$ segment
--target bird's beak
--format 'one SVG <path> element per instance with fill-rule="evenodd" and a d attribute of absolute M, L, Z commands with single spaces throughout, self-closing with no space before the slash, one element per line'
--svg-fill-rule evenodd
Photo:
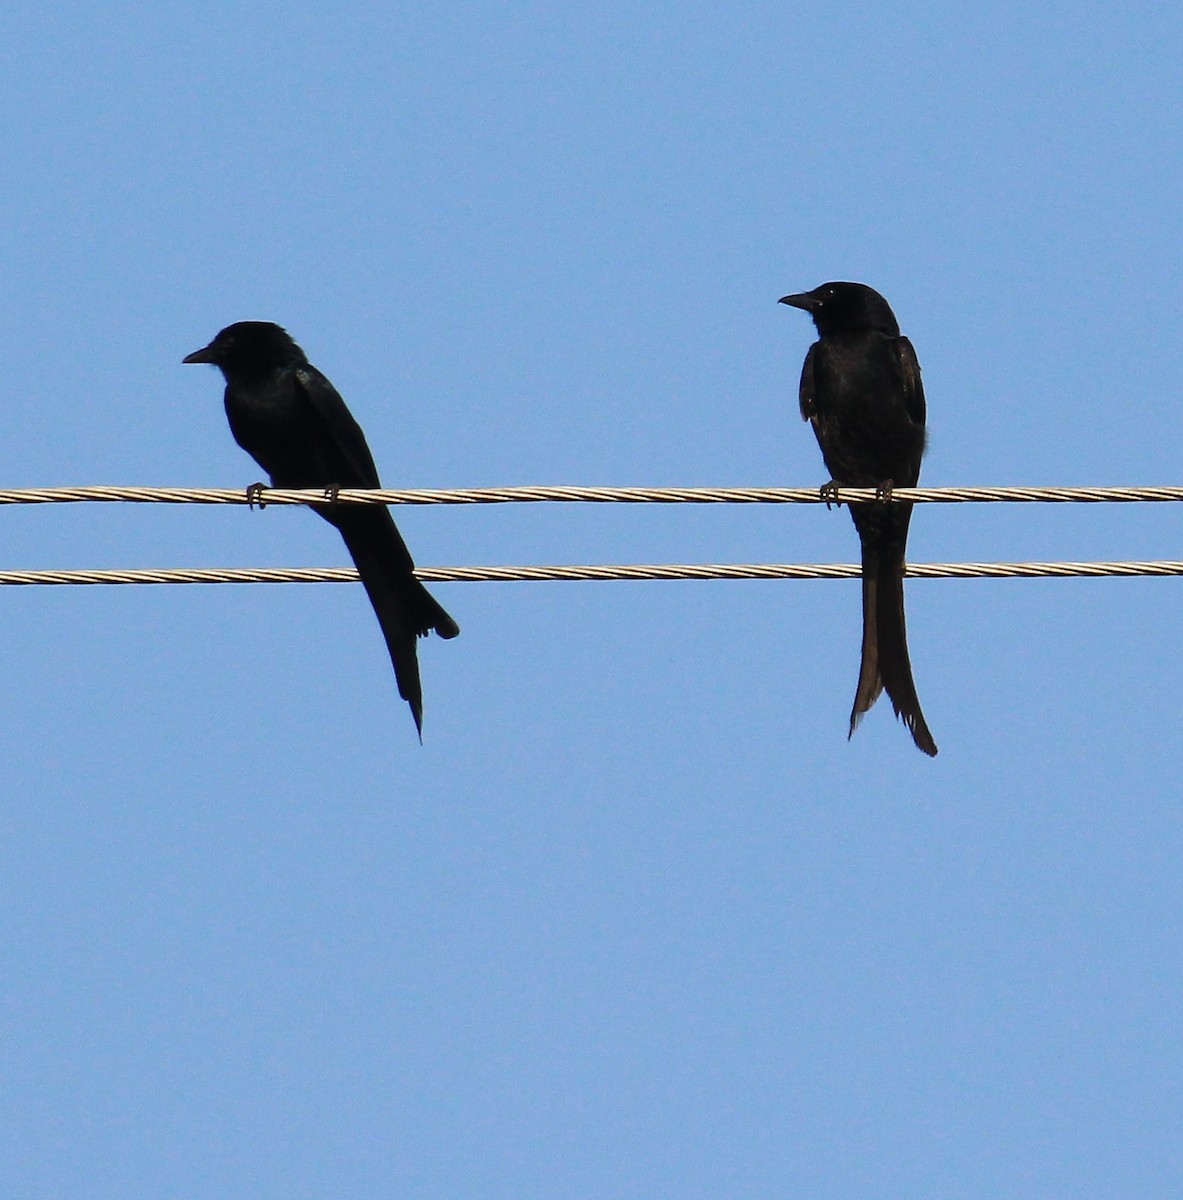
<path fill-rule="evenodd" d="M 186 356 L 182 361 L 185 364 L 201 363 L 202 364 L 211 364 L 215 361 L 211 354 L 212 346 L 207 346 Z"/>
<path fill-rule="evenodd" d="M 810 293 L 800 293 L 787 295 L 779 299 L 778 303 L 785 304 L 808 312 L 812 312 L 816 306 L 816 298 Z"/>

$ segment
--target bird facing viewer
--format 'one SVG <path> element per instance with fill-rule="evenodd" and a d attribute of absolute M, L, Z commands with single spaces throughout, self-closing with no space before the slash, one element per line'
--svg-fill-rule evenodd
<path fill-rule="evenodd" d="M 917 747 L 932 757 L 939 752 L 922 713 L 913 677 L 906 640 L 903 583 L 906 543 L 913 505 L 886 501 L 893 486 L 916 487 L 926 443 L 926 409 L 918 360 L 910 341 L 902 335 L 890 306 L 878 292 L 859 282 L 828 282 L 810 291 L 781 297 L 780 302 L 810 313 L 819 336 L 806 355 L 799 387 L 800 415 L 811 424 L 831 478 L 822 495 L 838 487 L 871 487 L 879 489 L 885 501 L 849 504 L 861 544 L 863 629 L 860 673 L 850 720 L 850 734 L 884 689 L 896 712 L 908 728 Z"/>

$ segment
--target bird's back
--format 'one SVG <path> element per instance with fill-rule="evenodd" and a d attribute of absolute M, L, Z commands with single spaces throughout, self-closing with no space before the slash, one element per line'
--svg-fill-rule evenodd
<path fill-rule="evenodd" d="M 236 381 L 226 387 L 225 406 L 234 439 L 268 472 L 273 486 L 295 488 L 320 487 L 380 487 L 378 475 L 362 431 L 331 383 L 315 367 L 281 367 L 258 379 L 247 382 Z"/>

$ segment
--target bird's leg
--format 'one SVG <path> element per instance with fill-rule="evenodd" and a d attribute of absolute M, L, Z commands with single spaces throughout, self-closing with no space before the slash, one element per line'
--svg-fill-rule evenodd
<path fill-rule="evenodd" d="M 253 510 L 257 502 L 260 511 L 266 507 L 266 502 L 263 500 L 262 495 L 265 485 L 260 481 L 250 484 L 246 489 L 246 499 L 249 508 Z"/>
<path fill-rule="evenodd" d="M 337 503 L 340 489 L 340 484 L 329 484 L 324 489 L 324 497 L 327 502 L 331 504 Z"/>
<path fill-rule="evenodd" d="M 894 484 L 893 480 L 888 479 L 880 483 L 876 488 L 876 499 L 881 502 L 887 503 L 891 502 L 893 492 Z"/>
<path fill-rule="evenodd" d="M 831 504 L 835 504 L 841 507 L 841 501 L 839 497 L 839 490 L 837 482 L 832 479 L 820 488 L 819 492 L 820 498 L 826 505 L 828 512 L 831 508 Z"/>

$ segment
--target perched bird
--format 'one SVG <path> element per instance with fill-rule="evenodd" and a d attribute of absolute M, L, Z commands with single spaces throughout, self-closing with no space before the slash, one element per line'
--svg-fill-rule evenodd
<path fill-rule="evenodd" d="M 925 402 L 917 356 L 909 340 L 902 336 L 891 308 L 881 294 L 860 283 L 830 282 L 804 293 L 785 296 L 779 302 L 804 310 L 813 318 L 819 337 L 805 357 L 799 389 L 800 415 L 812 425 L 832 480 L 822 491 L 826 497 L 838 486 L 878 488 L 885 501 L 849 505 L 861 541 L 863 620 L 861 667 L 850 723 L 850 735 L 884 688 L 919 749 L 933 757 L 938 750 L 923 716 L 912 675 L 906 640 L 903 583 L 906 544 L 912 504 L 886 502 L 893 486 L 916 487 L 925 446 Z"/>
<path fill-rule="evenodd" d="M 326 488 L 326 502 L 311 507 L 340 531 L 378 618 L 392 661 L 400 695 L 409 703 L 420 739 L 422 735 L 422 698 L 415 639 L 433 630 L 443 638 L 455 638 L 460 628 L 413 575 L 413 560 L 386 505 L 333 504 L 337 488 L 376 488 L 382 486 L 363 433 L 332 383 L 310 363 L 304 353 L 284 329 L 270 322 L 242 321 L 224 328 L 207 346 L 187 356 L 183 362 L 216 364 L 226 380 L 224 405 L 234 438 L 268 474 L 274 488 Z"/>

